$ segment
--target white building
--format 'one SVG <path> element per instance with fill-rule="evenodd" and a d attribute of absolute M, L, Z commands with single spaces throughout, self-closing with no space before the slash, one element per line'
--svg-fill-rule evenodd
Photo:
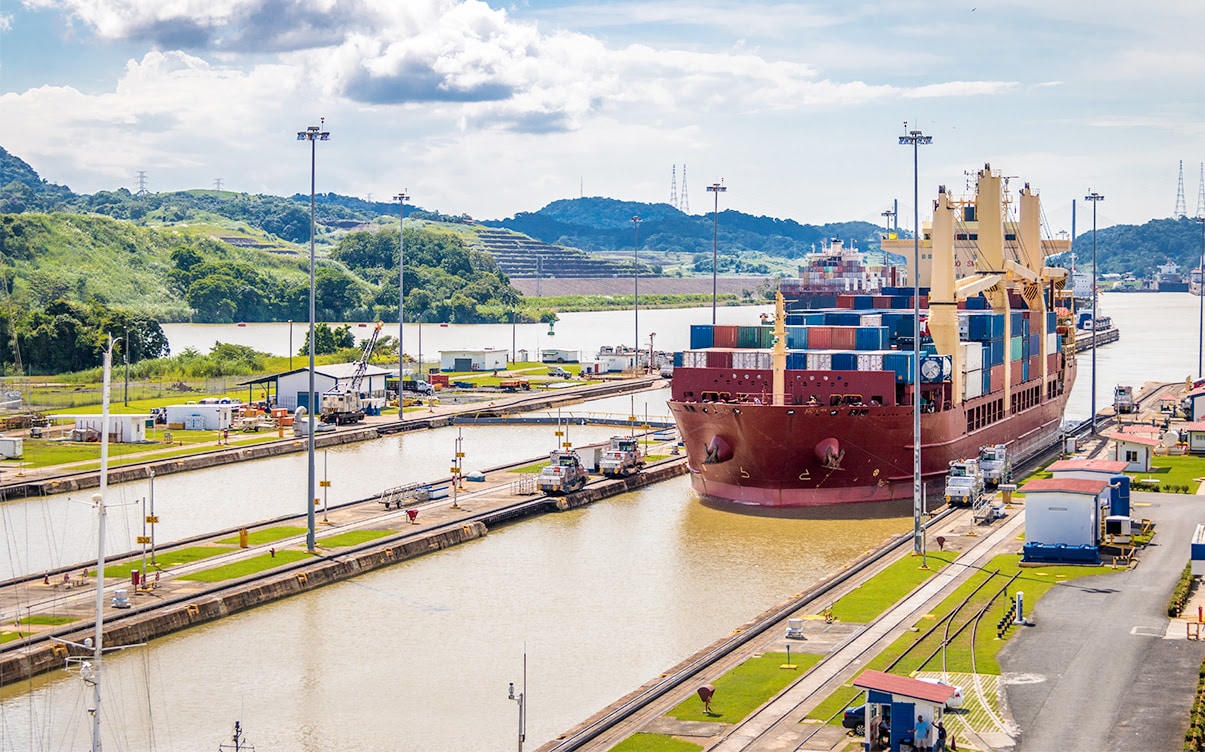
<path fill-rule="evenodd" d="M 440 351 L 440 370 L 446 372 L 491 371 L 507 369 L 508 361 L 508 351 L 491 349 L 481 349 L 449 350 Z"/>
<path fill-rule="evenodd" d="M 233 404 L 185 404 L 166 406 L 166 422 L 169 427 L 175 426 L 188 430 L 222 430 L 231 429 L 233 422 Z"/>
<path fill-rule="evenodd" d="M 1102 480 L 1107 482 L 1114 476 L 1124 472 L 1129 468 L 1126 461 L 1095 459 L 1084 460 L 1061 460 L 1053 463 L 1046 468 L 1055 478 Z"/>
<path fill-rule="evenodd" d="M 109 440 L 114 443 L 142 443 L 147 441 L 147 430 L 153 428 L 153 417 L 149 414 L 110 414 L 109 419 Z M 103 416 L 99 414 L 80 415 L 76 414 L 51 415 L 52 420 L 73 421 L 71 439 L 78 441 L 99 441 L 102 434 L 102 424 Z"/>
<path fill-rule="evenodd" d="M 1149 472 L 1152 467 L 1152 461 L 1156 448 L 1162 446 L 1162 441 L 1154 435 L 1129 431 L 1117 431 L 1104 434 L 1108 440 L 1114 444 L 1113 459 L 1126 462 L 1126 472 Z"/>
<path fill-rule="evenodd" d="M 275 377 L 277 399 L 276 406 L 294 411 L 298 406 L 307 406 L 311 403 L 321 405 L 321 395 L 334 389 L 343 390 L 354 374 L 359 363 L 345 363 L 315 366 L 314 379 L 315 399 L 307 400 L 308 382 L 308 368 L 302 368 L 280 374 Z M 384 397 L 386 388 L 385 381 L 387 376 L 396 375 L 396 370 L 389 370 L 368 364 L 358 391 L 364 397 Z"/>
<path fill-rule="evenodd" d="M 578 363 L 581 359 L 581 350 L 576 350 L 551 348 L 541 349 L 541 361 L 544 363 Z"/>
<path fill-rule="evenodd" d="M 1028 543 L 1039 543 L 1048 546 L 1099 546 L 1102 504 L 1108 505 L 1108 482 L 1104 480 L 1065 478 L 1050 478 L 1031 481 L 1020 489 L 1025 493 L 1025 538 Z"/>

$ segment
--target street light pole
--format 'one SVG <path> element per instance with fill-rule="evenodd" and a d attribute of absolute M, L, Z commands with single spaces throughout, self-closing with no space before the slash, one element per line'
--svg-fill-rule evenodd
<path fill-rule="evenodd" d="M 920 240 L 919 217 L 918 156 L 919 146 L 931 144 L 932 137 L 926 136 L 919 130 L 912 130 L 899 137 L 899 144 L 913 146 L 914 156 L 914 249 L 912 270 L 914 291 L 913 300 L 914 323 L 912 375 L 913 387 L 913 431 L 914 555 L 924 555 L 922 516 L 922 494 L 920 400 L 921 383 L 920 368 L 920 285 L 919 252 Z"/>
<path fill-rule="evenodd" d="M 399 204 L 400 215 L 399 228 L 399 335 L 398 339 L 399 359 L 398 408 L 399 419 L 403 415 L 402 399 L 402 382 L 404 378 L 403 324 L 404 304 L 404 202 L 410 198 L 404 190 L 393 197 Z M 421 370 L 421 362 L 418 365 Z"/>
<path fill-rule="evenodd" d="M 289 330 L 289 370 L 292 371 L 293 367 L 293 357 L 294 353 L 293 344 L 293 320 L 288 320 Z"/>
<path fill-rule="evenodd" d="M 508 699 L 517 702 L 519 715 L 518 724 L 518 752 L 523 752 L 523 747 L 525 740 L 526 710 L 525 704 L 526 684 L 526 668 L 527 658 L 526 651 L 524 651 L 523 664 L 523 676 L 522 691 L 516 695 L 514 690 L 515 686 L 513 682 L 509 683 L 508 692 Z"/>
<path fill-rule="evenodd" d="M 1104 200 L 1104 196 L 1090 189 L 1090 193 L 1084 199 L 1092 203 L 1092 243 L 1093 265 L 1092 290 L 1092 318 L 1091 369 L 1092 373 L 1091 382 L 1091 426 L 1092 434 L 1096 435 L 1097 425 L 1097 369 L 1096 362 L 1097 324 L 1099 317 L 1098 293 L 1097 250 L 1097 202 Z"/>
<path fill-rule="evenodd" d="M 638 306 L 638 290 L 639 268 L 638 252 L 639 248 L 638 235 L 638 231 L 639 223 L 642 221 L 640 215 L 632 216 L 634 236 L 634 261 L 633 272 L 634 294 L 634 343 L 635 343 L 633 368 L 634 372 L 638 371 L 638 366 L 640 346 L 640 342 L 638 318 L 639 307 Z"/>
<path fill-rule="evenodd" d="M 308 312 L 309 320 L 307 426 L 307 534 L 306 539 L 307 551 L 314 552 L 316 548 L 315 523 L 316 480 L 315 463 L 315 365 L 315 290 L 316 182 L 316 142 L 329 140 L 330 132 L 323 130 L 324 118 L 320 118 L 320 126 L 308 126 L 306 130 L 297 132 L 297 141 L 309 141 L 311 148 L 311 209 L 309 261 L 309 289 Z"/>
<path fill-rule="evenodd" d="M 716 323 L 717 293 L 717 257 L 718 235 L 718 200 L 720 192 L 726 192 L 726 187 L 721 182 L 712 184 L 706 187 L 706 191 L 715 193 L 713 220 L 713 291 L 712 321 L 713 327 Z"/>

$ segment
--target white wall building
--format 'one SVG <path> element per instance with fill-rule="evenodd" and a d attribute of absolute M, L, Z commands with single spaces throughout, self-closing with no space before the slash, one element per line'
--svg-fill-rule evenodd
<path fill-rule="evenodd" d="M 233 404 L 185 404 L 166 406 L 166 423 L 170 426 L 178 425 L 186 430 L 226 430 L 231 428 L 233 423 Z"/>
<path fill-rule="evenodd" d="M 440 350 L 440 370 L 446 372 L 458 372 L 504 370 L 508 364 L 508 351 L 491 349 Z"/>
<path fill-rule="evenodd" d="M 1105 435 L 1108 440 L 1113 443 L 1113 459 L 1126 462 L 1126 472 L 1149 472 L 1152 467 L 1152 458 L 1156 449 L 1162 445 L 1162 441 L 1154 436 L 1149 434 L 1117 431 Z"/>
<path fill-rule="evenodd" d="M 153 428 L 153 417 L 149 414 L 111 414 L 109 417 L 110 441 L 114 443 L 142 443 L 147 441 L 147 431 Z M 60 414 L 50 416 L 53 421 L 66 420 L 73 421 L 72 439 L 79 441 L 99 440 L 102 434 L 102 424 L 103 416 L 99 414 L 80 415 L 74 414 Z"/>
<path fill-rule="evenodd" d="M 1099 545 L 1102 504 L 1108 504 L 1108 482 L 1103 480 L 1064 478 L 1051 478 L 1031 481 L 1020 489 L 1025 493 L 1025 538 L 1027 542 L 1044 544 L 1051 546 L 1063 544 L 1068 546 Z"/>
<path fill-rule="evenodd" d="M 312 400 L 307 400 L 308 380 L 308 368 L 302 368 L 280 374 L 276 377 L 277 389 L 277 407 L 295 410 L 299 405 L 321 404 L 321 395 L 333 389 L 344 389 L 358 367 L 358 362 L 315 366 L 314 379 L 316 398 Z M 368 364 L 358 391 L 365 397 L 376 396 L 384 396 L 386 376 L 396 376 L 396 370 L 390 370 Z"/>

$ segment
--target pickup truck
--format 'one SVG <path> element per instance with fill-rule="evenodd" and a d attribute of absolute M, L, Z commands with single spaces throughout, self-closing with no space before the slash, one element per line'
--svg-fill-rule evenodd
<path fill-rule="evenodd" d="M 409 379 L 401 381 L 402 391 L 407 391 L 429 396 L 434 393 L 434 388 L 432 384 L 420 379 Z"/>
<path fill-rule="evenodd" d="M 569 379 L 570 377 L 570 373 L 560 366 L 548 367 L 547 375 L 551 377 Z"/>

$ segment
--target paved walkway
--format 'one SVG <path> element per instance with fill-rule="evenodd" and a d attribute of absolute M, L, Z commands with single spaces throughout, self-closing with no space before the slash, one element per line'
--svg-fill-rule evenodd
<path fill-rule="evenodd" d="M 1205 642 L 1186 640 L 1184 622 L 1166 617 L 1167 600 L 1189 555 L 1189 543 L 1196 523 L 1205 521 L 1205 511 L 1192 495 L 1135 493 L 1133 514 L 1157 521 L 1155 541 L 1143 551 L 1135 569 L 1109 577 L 1075 580 L 1050 589 L 1031 614 L 1035 624 L 1010 640 L 1000 655 L 1009 709 L 1022 730 L 1020 751 L 1174 750 L 1181 749 L 1200 664 L 1205 655 Z"/>

